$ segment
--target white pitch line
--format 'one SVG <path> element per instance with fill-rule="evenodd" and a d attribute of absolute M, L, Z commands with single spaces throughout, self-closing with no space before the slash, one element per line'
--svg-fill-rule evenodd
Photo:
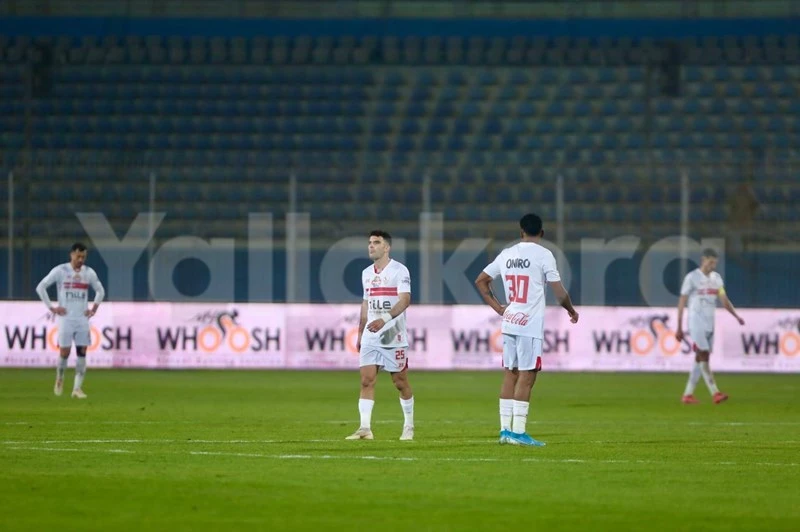
<path fill-rule="evenodd" d="M 269 444 L 289 444 L 338 443 L 345 442 L 344 438 L 334 439 L 280 440 L 275 439 L 261 440 L 247 440 L 243 439 L 225 440 L 181 439 L 74 439 L 52 440 L 9 440 L 0 442 L 4 445 L 14 445 L 35 444 L 39 445 L 68 444 L 157 444 L 169 443 L 193 445 L 200 444 L 217 444 L 224 445 L 233 444 L 252 445 Z M 725 440 L 703 441 L 700 440 L 686 443 L 690 445 L 696 444 L 751 445 L 791 445 L 800 444 L 800 440 Z M 499 441 L 495 439 L 465 440 L 451 439 L 447 440 L 435 439 L 430 440 L 418 439 L 416 443 L 427 444 L 469 445 L 494 444 Z M 549 442 L 548 445 L 625 445 L 641 443 L 634 440 L 591 440 L 589 441 L 563 441 Z M 394 441 L 390 437 L 377 442 L 385 442 Z"/>
<path fill-rule="evenodd" d="M 136 444 L 159 444 L 164 443 L 187 444 L 297 444 L 320 443 L 346 443 L 344 438 L 336 439 L 280 440 L 217 440 L 181 439 L 91 439 L 63 440 L 9 440 L 0 442 L 5 445 L 36 444 L 117 444 L 121 443 Z M 423 440 L 427 444 L 474 444 L 497 443 L 497 439 L 488 439 L 484 440 Z M 387 438 L 382 442 L 394 441 L 392 438 Z"/>
<path fill-rule="evenodd" d="M 89 449 L 67 448 L 60 448 L 38 447 L 25 447 L 13 446 L 6 449 L 13 450 L 39 451 L 54 452 L 89 452 Z M 98 451 L 92 450 L 90 452 L 96 452 Z"/>
<path fill-rule="evenodd" d="M 258 458 L 278 460 L 351 460 L 403 462 L 457 462 L 461 463 L 478 462 L 517 463 L 521 462 L 534 463 L 567 464 L 609 464 L 638 465 L 666 465 L 663 461 L 640 460 L 590 459 L 567 458 L 563 459 L 535 458 L 508 458 L 476 457 L 472 458 L 446 457 L 398 457 L 367 455 L 323 455 L 301 454 L 275 454 L 205 451 L 194 451 L 180 452 L 176 451 L 156 452 L 144 452 L 116 449 L 101 450 L 91 449 L 36 447 L 20 447 L 16 446 L 6 448 L 12 450 L 52 452 L 84 452 L 116 454 L 144 454 L 153 455 L 176 454 L 187 454 L 191 456 L 205 456 Z M 800 463 L 792 462 L 787 463 L 767 462 L 746 463 L 726 461 L 719 462 L 700 462 L 691 464 L 715 467 L 726 466 L 746 467 L 750 466 L 767 467 L 799 467 Z"/>
<path fill-rule="evenodd" d="M 158 425 L 162 424 L 177 425 L 181 424 L 192 425 L 200 424 L 200 421 L 93 421 L 78 420 L 74 421 L 50 421 L 44 422 L 10 421 L 2 422 L 3 425 L 11 426 L 16 425 L 35 425 L 39 426 L 58 425 L 145 425 Z"/>

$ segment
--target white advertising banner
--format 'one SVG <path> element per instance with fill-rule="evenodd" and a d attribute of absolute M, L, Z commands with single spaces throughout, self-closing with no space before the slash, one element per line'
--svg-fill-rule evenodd
<path fill-rule="evenodd" d="M 91 320 L 92 345 L 88 348 L 91 367 L 165 368 L 358 369 L 357 339 L 360 305 L 127 303 L 107 302 Z M 543 370 L 548 371 L 689 371 L 693 358 L 691 338 L 678 342 L 674 337 L 676 313 L 675 308 L 619 307 L 579 307 L 580 322 L 572 325 L 563 309 L 548 306 L 543 344 Z M 502 344 L 501 319 L 485 306 L 413 306 L 408 310 L 409 366 L 411 370 L 500 370 Z M 800 372 L 800 310 L 742 309 L 740 313 L 746 322 L 742 327 L 723 310 L 717 313 L 712 364 L 717 372 Z M 52 367 L 56 364 L 58 320 L 38 302 L 1 302 L 2 329 L 0 367 Z"/>

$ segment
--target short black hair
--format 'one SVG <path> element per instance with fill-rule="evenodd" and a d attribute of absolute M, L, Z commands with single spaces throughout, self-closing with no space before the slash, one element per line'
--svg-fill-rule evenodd
<path fill-rule="evenodd" d="M 77 251 L 82 252 L 87 250 L 87 247 L 81 242 L 75 242 L 71 247 L 71 252 Z"/>
<path fill-rule="evenodd" d="M 709 248 L 707 248 L 703 250 L 702 255 L 703 258 L 718 258 L 718 254 L 715 249 Z"/>
<path fill-rule="evenodd" d="M 373 236 L 382 238 L 387 244 L 391 245 L 392 239 L 391 235 L 387 232 L 382 230 L 375 230 L 371 231 L 369 236 L 373 238 Z"/>
<path fill-rule="evenodd" d="M 542 219 L 537 215 L 533 213 L 528 213 L 521 218 L 519 223 L 522 230 L 527 236 L 538 236 L 541 234 L 543 225 Z"/>

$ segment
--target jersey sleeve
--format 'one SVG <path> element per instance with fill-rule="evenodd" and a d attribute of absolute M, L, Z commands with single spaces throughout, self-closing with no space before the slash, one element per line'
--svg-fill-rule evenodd
<path fill-rule="evenodd" d="M 691 294 L 695 289 L 691 274 L 685 277 L 681 288 L 680 295 L 687 296 Z"/>
<path fill-rule="evenodd" d="M 399 276 L 398 283 L 398 293 L 411 293 L 411 285 L 410 274 L 407 268 L 404 267 Z"/>
<path fill-rule="evenodd" d="M 36 293 L 49 309 L 53 306 L 47 291 L 50 285 L 59 282 L 61 275 L 61 269 L 57 266 L 50 271 L 47 276 L 40 281 L 36 288 Z"/>
<path fill-rule="evenodd" d="M 502 253 L 495 258 L 495 260 L 485 267 L 483 271 L 493 279 L 501 275 Z"/>
<path fill-rule="evenodd" d="M 718 292 L 719 296 L 726 295 L 726 291 L 724 286 L 724 282 L 720 274 L 715 272 L 716 273 L 715 277 L 716 285 L 717 290 L 718 288 Z"/>
<path fill-rule="evenodd" d="M 363 296 L 363 300 L 368 300 L 369 296 L 369 288 L 368 284 L 365 279 L 364 275 L 362 273 L 362 280 Z"/>
<path fill-rule="evenodd" d="M 99 305 L 103 300 L 105 296 L 104 288 L 98 277 L 96 273 L 93 269 L 90 269 L 90 276 L 89 283 L 95 291 L 95 296 L 94 303 Z"/>
<path fill-rule="evenodd" d="M 554 255 L 550 252 L 548 252 L 543 263 L 543 271 L 544 277 L 546 282 L 554 282 L 561 281 L 560 273 L 559 273 Z"/>

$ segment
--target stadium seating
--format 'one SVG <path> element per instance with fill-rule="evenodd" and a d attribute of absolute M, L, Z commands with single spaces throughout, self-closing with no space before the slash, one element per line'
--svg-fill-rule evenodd
<path fill-rule="evenodd" d="M 646 231 L 655 236 L 675 233 L 680 217 L 680 177 L 684 171 L 691 180 L 691 223 L 721 231 L 728 217 L 725 200 L 739 182 L 752 177 L 765 221 L 789 231 L 798 220 L 799 181 L 793 171 L 800 148 L 800 45 L 798 37 L 688 38 L 678 42 L 683 55 L 678 92 L 671 92 L 665 72 L 659 66 L 666 56 L 664 44 L 651 39 L 542 37 L 470 38 L 286 36 L 282 38 L 87 37 L 36 39 L 0 38 L 0 166 L 23 167 L 26 142 L 24 64 L 28 54 L 49 46 L 55 59 L 51 82 L 35 88 L 31 110 L 33 235 L 46 237 L 74 231 L 75 211 L 99 211 L 128 222 L 148 205 L 150 175 L 157 177 L 156 208 L 168 212 L 161 237 L 191 232 L 200 236 L 246 235 L 246 212 L 271 211 L 279 221 L 290 207 L 289 176 L 297 178 L 296 207 L 312 214 L 316 237 L 334 238 L 377 218 L 394 222 L 400 235 L 415 237 L 424 177 L 430 178 L 432 208 L 461 223 L 445 225 L 452 238 L 507 230 L 508 219 L 533 209 L 554 221 L 557 177 L 563 176 L 569 239 Z"/>

